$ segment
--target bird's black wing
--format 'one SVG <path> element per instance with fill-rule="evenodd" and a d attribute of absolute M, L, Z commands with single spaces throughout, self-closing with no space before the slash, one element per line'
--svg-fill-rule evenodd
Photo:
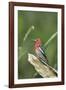
<path fill-rule="evenodd" d="M 44 57 L 47 59 L 47 58 L 44 48 L 41 47 L 40 50 Z"/>

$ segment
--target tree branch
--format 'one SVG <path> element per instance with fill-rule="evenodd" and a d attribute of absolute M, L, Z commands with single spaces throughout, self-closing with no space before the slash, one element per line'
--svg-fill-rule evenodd
<path fill-rule="evenodd" d="M 33 65 L 36 71 L 43 77 L 56 77 L 57 75 L 57 71 L 46 63 L 44 63 L 44 64 L 40 62 L 40 61 L 37 57 L 32 54 L 28 54 L 28 59 L 29 63 Z"/>

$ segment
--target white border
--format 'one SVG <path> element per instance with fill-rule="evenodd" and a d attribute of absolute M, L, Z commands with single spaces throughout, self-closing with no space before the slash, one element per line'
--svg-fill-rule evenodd
<path fill-rule="evenodd" d="M 40 81 L 40 83 L 44 82 L 42 83 L 47 82 L 54 82 L 61 81 L 61 9 L 49 8 L 42 8 L 32 7 L 28 7 L 20 6 L 22 7 L 18 6 L 15 6 L 14 9 L 14 83 L 16 84 L 20 84 L 33 83 L 39 83 Z M 44 13 L 44 11 L 49 12 L 57 12 L 58 14 L 58 23 L 57 21 L 58 25 L 58 77 L 54 78 L 49 78 L 45 79 L 47 78 L 32 79 L 19 79 L 18 81 L 18 10 L 22 10 L 33 11 L 41 11 L 39 12 L 43 11 Z"/>

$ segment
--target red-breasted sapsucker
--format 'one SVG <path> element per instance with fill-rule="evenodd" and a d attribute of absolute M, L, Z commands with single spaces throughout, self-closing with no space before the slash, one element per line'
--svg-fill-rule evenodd
<path fill-rule="evenodd" d="M 40 61 L 41 60 L 43 62 L 48 63 L 48 61 L 47 57 L 45 53 L 45 49 L 44 51 L 41 46 L 42 46 L 42 43 L 40 38 L 36 38 L 38 39 L 34 40 L 35 42 L 34 46 L 35 48 L 35 52 L 37 56 L 37 59 L 38 57 Z"/>

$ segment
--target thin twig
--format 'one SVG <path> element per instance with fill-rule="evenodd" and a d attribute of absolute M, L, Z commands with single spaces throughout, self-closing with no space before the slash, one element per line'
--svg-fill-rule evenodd
<path fill-rule="evenodd" d="M 44 45 L 45 48 L 55 37 L 56 37 L 57 33 L 56 31 L 49 39 Z"/>
<path fill-rule="evenodd" d="M 27 31 L 24 37 L 23 41 L 27 41 L 26 40 L 32 30 L 34 30 L 35 27 L 32 25 Z"/>

